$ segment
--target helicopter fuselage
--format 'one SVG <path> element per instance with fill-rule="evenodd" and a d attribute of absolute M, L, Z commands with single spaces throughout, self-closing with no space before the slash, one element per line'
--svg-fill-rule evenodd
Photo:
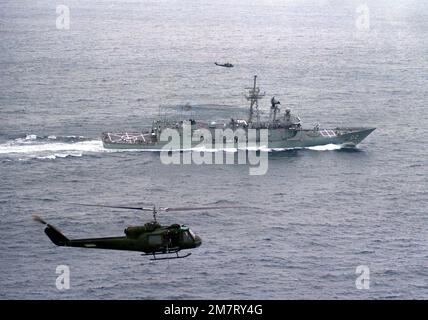
<path fill-rule="evenodd" d="M 63 235 L 60 231 L 50 224 L 45 228 L 45 232 L 54 244 L 61 246 L 91 248 L 117 250 L 139 251 L 147 254 L 166 253 L 176 253 L 181 250 L 186 249 L 192 249 L 201 245 L 201 238 L 193 233 L 187 226 L 175 224 L 168 226 L 162 226 L 156 222 L 151 222 L 141 226 L 129 227 L 125 229 L 125 236 L 117 237 L 92 238 L 78 239 L 69 239 Z"/>

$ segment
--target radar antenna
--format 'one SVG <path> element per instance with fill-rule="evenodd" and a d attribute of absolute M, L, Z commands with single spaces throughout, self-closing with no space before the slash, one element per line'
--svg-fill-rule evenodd
<path fill-rule="evenodd" d="M 156 216 L 157 212 L 156 206 L 154 204 L 153 206 L 153 221 L 156 222 L 157 222 Z"/>
<path fill-rule="evenodd" d="M 262 98 L 265 94 L 266 93 L 260 93 L 260 89 L 256 86 L 257 76 L 257 75 L 254 76 L 254 80 L 253 87 L 251 88 L 246 88 L 249 89 L 248 95 L 245 96 L 248 101 L 250 101 L 250 111 L 248 121 L 248 123 L 252 123 L 253 115 L 255 110 L 257 124 L 258 123 L 260 122 L 260 114 L 258 104 L 258 100 Z"/>

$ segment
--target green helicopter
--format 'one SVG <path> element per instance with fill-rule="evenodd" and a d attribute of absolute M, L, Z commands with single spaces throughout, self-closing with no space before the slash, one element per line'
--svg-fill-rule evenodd
<path fill-rule="evenodd" d="M 124 230 L 125 236 L 97 238 L 73 239 L 69 239 L 53 225 L 49 224 L 37 215 L 33 215 L 33 219 L 45 225 L 44 232 L 55 245 L 60 246 L 89 248 L 134 251 L 143 252 L 143 255 L 153 255 L 152 260 L 160 260 L 186 258 L 192 254 L 188 253 L 179 256 L 180 251 L 186 249 L 193 249 L 199 247 L 202 242 L 201 238 L 195 234 L 188 226 L 176 224 L 172 224 L 168 226 L 163 226 L 156 221 L 156 214 L 160 211 L 187 211 L 221 209 L 239 207 L 219 206 L 193 207 L 180 207 L 176 208 L 162 207 L 140 207 L 118 206 L 87 204 L 76 204 L 78 205 L 119 209 L 149 211 L 153 212 L 153 221 L 147 223 L 142 226 L 132 226 L 128 227 Z M 167 255 L 174 254 L 176 255 L 158 258 L 157 255 Z"/>

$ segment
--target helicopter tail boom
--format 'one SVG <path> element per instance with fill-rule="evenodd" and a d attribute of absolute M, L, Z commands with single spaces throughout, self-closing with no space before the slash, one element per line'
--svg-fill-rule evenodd
<path fill-rule="evenodd" d="M 61 233 L 58 229 L 53 226 L 49 224 L 47 224 L 47 226 L 44 231 L 45 233 L 54 244 L 58 246 L 66 246 L 69 241 L 69 239 Z"/>

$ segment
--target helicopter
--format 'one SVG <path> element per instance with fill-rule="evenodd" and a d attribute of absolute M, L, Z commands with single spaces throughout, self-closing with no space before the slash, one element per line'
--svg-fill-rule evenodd
<path fill-rule="evenodd" d="M 219 63 L 215 62 L 214 64 L 217 66 L 226 67 L 226 68 L 230 68 L 234 67 L 234 65 L 228 62 L 224 63 Z"/>
<path fill-rule="evenodd" d="M 177 224 L 172 224 L 168 226 L 163 226 L 157 222 L 156 216 L 158 212 L 207 210 L 233 208 L 240 208 L 236 206 L 216 206 L 194 207 L 179 207 L 175 208 L 163 207 L 143 207 L 115 206 L 96 204 L 85 204 L 75 203 L 75 205 L 131 210 L 150 211 L 153 213 L 153 221 L 145 223 L 143 226 L 129 226 L 124 230 L 125 236 L 97 238 L 73 239 L 69 239 L 59 230 L 54 226 L 46 222 L 39 215 L 33 215 L 34 220 L 46 226 L 44 232 L 55 245 L 60 246 L 89 248 L 134 251 L 143 252 L 143 255 L 153 255 L 152 260 L 161 260 L 185 258 L 192 254 L 188 253 L 179 256 L 180 251 L 186 249 L 193 249 L 199 247 L 203 240 L 193 232 L 188 226 Z M 157 257 L 157 255 L 167 255 L 169 254 L 175 254 L 175 256 Z"/>

